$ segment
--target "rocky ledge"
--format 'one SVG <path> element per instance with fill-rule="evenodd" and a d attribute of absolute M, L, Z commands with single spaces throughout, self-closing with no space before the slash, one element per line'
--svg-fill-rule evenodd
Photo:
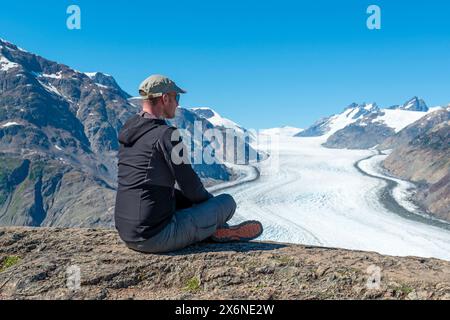
<path fill-rule="evenodd" d="M 70 229 L 46 228 L 3 227 L 0 231 L 0 299 L 450 299 L 450 262 L 416 257 L 398 257 L 384 256 L 376 253 L 268 242 L 257 242 L 220 244 L 204 242 L 174 253 L 158 255 L 138 253 L 130 250 L 123 245 L 115 231 L 106 229 Z"/>

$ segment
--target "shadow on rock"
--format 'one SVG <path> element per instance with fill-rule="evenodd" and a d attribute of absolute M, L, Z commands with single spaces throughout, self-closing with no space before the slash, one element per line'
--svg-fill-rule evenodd
<path fill-rule="evenodd" d="M 172 256 L 194 254 L 210 252 L 225 252 L 230 251 L 239 252 L 262 251 L 267 251 L 280 249 L 288 246 L 284 244 L 274 243 L 253 241 L 249 242 L 241 242 L 219 243 L 213 242 L 209 240 L 205 240 L 200 242 L 179 250 L 171 252 L 165 253 L 160 253 L 157 255 L 168 255 Z"/>

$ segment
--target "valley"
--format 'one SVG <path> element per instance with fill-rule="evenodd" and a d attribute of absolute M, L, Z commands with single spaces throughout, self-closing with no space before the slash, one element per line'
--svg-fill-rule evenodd
<path fill-rule="evenodd" d="M 256 219 L 262 221 L 266 232 L 258 239 L 265 240 L 380 252 L 388 255 L 432 257 L 450 260 L 450 233 L 447 229 L 405 217 L 385 207 L 378 197 L 385 187 L 385 182 L 376 177 L 371 177 L 355 168 L 355 163 L 362 159 L 373 156 L 373 150 L 358 150 L 330 149 L 323 147 L 324 137 L 283 137 L 278 145 L 279 157 L 279 167 L 265 168 L 259 179 L 243 184 L 231 187 L 223 191 L 232 194 L 238 205 L 237 211 L 231 222 L 237 223 L 247 219 Z M 371 165 L 365 164 L 364 168 Z"/>

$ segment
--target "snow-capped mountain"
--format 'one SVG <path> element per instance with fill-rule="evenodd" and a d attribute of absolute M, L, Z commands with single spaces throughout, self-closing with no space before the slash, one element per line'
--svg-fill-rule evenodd
<path fill-rule="evenodd" d="M 289 126 L 282 126 L 284 127 L 280 127 L 265 129 L 259 130 L 260 135 L 261 134 L 268 135 L 290 136 L 294 136 L 299 133 L 303 131 L 303 129 Z"/>
<path fill-rule="evenodd" d="M 254 152 L 257 147 L 256 142 L 257 144 L 256 130 L 249 130 L 229 119 L 221 116 L 218 112 L 208 107 L 196 107 L 189 109 L 200 117 L 206 120 L 212 124 L 217 128 L 223 130 L 224 134 L 225 134 L 227 130 L 233 130 L 234 133 L 239 141 L 245 141 L 245 144 L 248 144 L 250 152 L 253 154 L 257 154 Z M 261 159 L 267 157 L 261 153 L 256 155 L 257 159 Z"/>
<path fill-rule="evenodd" d="M 446 123 L 447 127 L 450 124 L 448 123 L 450 115 L 450 106 L 444 107 L 436 107 L 430 108 L 426 115 L 412 122 L 393 136 L 387 139 L 381 144 L 377 148 L 381 150 L 392 149 L 396 147 L 404 146 L 410 143 L 415 137 L 423 134 L 428 131 L 431 132 L 435 128 L 441 125 L 441 123 Z"/>
<path fill-rule="evenodd" d="M 450 106 L 430 113 L 411 124 L 394 136 L 389 138 L 378 147 L 380 149 L 393 149 L 387 158 L 383 162 L 384 167 L 393 174 L 402 178 L 419 183 L 419 188 L 416 198 L 425 208 L 429 212 L 434 214 L 443 219 L 450 221 Z"/>
<path fill-rule="evenodd" d="M 362 149 L 371 148 L 381 143 L 386 139 L 394 135 L 410 124 L 416 121 L 437 108 L 429 108 L 423 100 L 416 97 L 414 97 L 401 105 L 397 105 L 384 109 L 379 108 L 375 103 L 358 105 L 354 103 L 345 109 L 342 113 L 320 120 L 312 126 L 296 136 L 323 136 L 327 139 L 323 146 L 334 148 L 339 148 Z"/>
<path fill-rule="evenodd" d="M 88 76 L 98 87 L 103 88 L 115 88 L 120 95 L 124 98 L 126 99 L 130 98 L 130 95 L 124 91 L 122 89 L 111 75 L 99 72 L 85 72 L 84 74 Z"/>
<path fill-rule="evenodd" d="M 405 110 L 412 111 L 416 111 L 427 112 L 429 109 L 427 105 L 424 100 L 419 98 L 416 96 L 406 102 L 402 105 L 395 105 L 391 107 L 387 108 L 390 109 Z"/>
<path fill-rule="evenodd" d="M 323 118 L 319 120 L 310 127 L 299 133 L 295 136 L 302 137 L 321 136 L 326 135 L 330 136 L 337 131 L 344 128 L 349 125 L 357 121 L 362 119 L 368 115 L 378 114 L 380 111 L 379 107 L 375 103 L 367 104 L 359 104 L 353 103 L 345 108 L 342 113 L 333 115 L 329 117 Z"/>
<path fill-rule="evenodd" d="M 254 134 L 250 131 L 238 125 L 229 119 L 222 118 L 212 109 L 208 109 L 216 115 L 210 119 L 199 115 L 199 110 L 196 108 L 187 109 L 179 108 L 177 113 L 188 115 L 192 120 L 192 124 L 199 120 L 207 124 L 204 129 L 218 129 L 222 135 L 222 141 L 217 140 L 215 145 L 217 157 L 225 160 L 225 163 L 236 164 L 244 164 L 265 158 L 264 154 L 256 150 L 254 145 L 255 139 Z M 232 134 L 234 145 L 227 145 L 227 137 L 229 138 L 228 134 Z M 178 127 L 183 127 L 177 116 L 172 123 Z M 193 134 L 193 127 L 190 133 Z M 206 109 L 201 109 L 203 113 Z"/>
<path fill-rule="evenodd" d="M 123 91 L 112 76 L 98 72 L 94 73 L 82 73 L 67 66 L 44 58 L 21 49 L 11 43 L 0 40 L 0 224 L 42 226 L 112 226 L 117 169 L 118 133 L 127 119 L 138 112 L 140 108 L 129 100 L 130 95 Z M 215 166 L 193 167 L 205 183 L 230 180 L 232 172 L 220 163 Z"/>
<path fill-rule="evenodd" d="M 122 125 L 136 110 L 126 99 L 124 93 L 115 86 L 102 85 L 100 80 L 93 81 L 90 77 L 65 65 L 54 62 L 19 48 L 12 43 L 0 40 L 0 220 L 0 224 L 41 226 L 46 225 L 75 226 L 108 225 L 112 223 L 112 203 L 114 203 L 114 185 L 117 174 L 116 153 L 118 149 L 117 134 Z"/>
<path fill-rule="evenodd" d="M 380 123 L 384 124 L 388 127 L 392 128 L 396 133 L 402 130 L 410 124 L 418 120 L 423 117 L 428 113 L 440 109 L 440 107 L 435 107 L 431 108 L 427 108 L 427 111 L 409 111 L 405 109 L 383 109 L 382 114 L 374 119 L 373 120 L 374 123 Z"/>
<path fill-rule="evenodd" d="M 237 124 L 233 121 L 229 119 L 225 118 L 220 115 L 214 110 L 210 108 L 206 107 L 195 107 L 197 108 L 193 108 L 189 109 L 191 110 L 201 117 L 205 118 L 206 119 L 211 123 L 214 125 L 219 127 L 219 126 L 232 129 L 243 132 L 245 129 Z"/>
<path fill-rule="evenodd" d="M 197 107 L 189 109 L 195 112 L 199 116 L 207 120 L 215 126 L 234 130 L 238 134 L 242 135 L 247 134 L 249 137 L 251 144 L 255 139 L 255 135 L 250 131 L 231 120 L 227 118 L 223 117 L 216 111 L 211 108 L 207 107 Z"/>

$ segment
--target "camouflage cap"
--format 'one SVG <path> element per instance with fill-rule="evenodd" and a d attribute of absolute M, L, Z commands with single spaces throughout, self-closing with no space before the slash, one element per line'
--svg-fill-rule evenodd
<path fill-rule="evenodd" d="M 160 75 L 152 75 L 146 79 L 140 84 L 139 89 L 139 93 L 141 97 L 146 98 L 152 98 L 159 97 L 166 93 L 172 92 L 181 93 L 186 93 L 186 91 L 178 87 L 175 82 L 164 76 Z"/>

